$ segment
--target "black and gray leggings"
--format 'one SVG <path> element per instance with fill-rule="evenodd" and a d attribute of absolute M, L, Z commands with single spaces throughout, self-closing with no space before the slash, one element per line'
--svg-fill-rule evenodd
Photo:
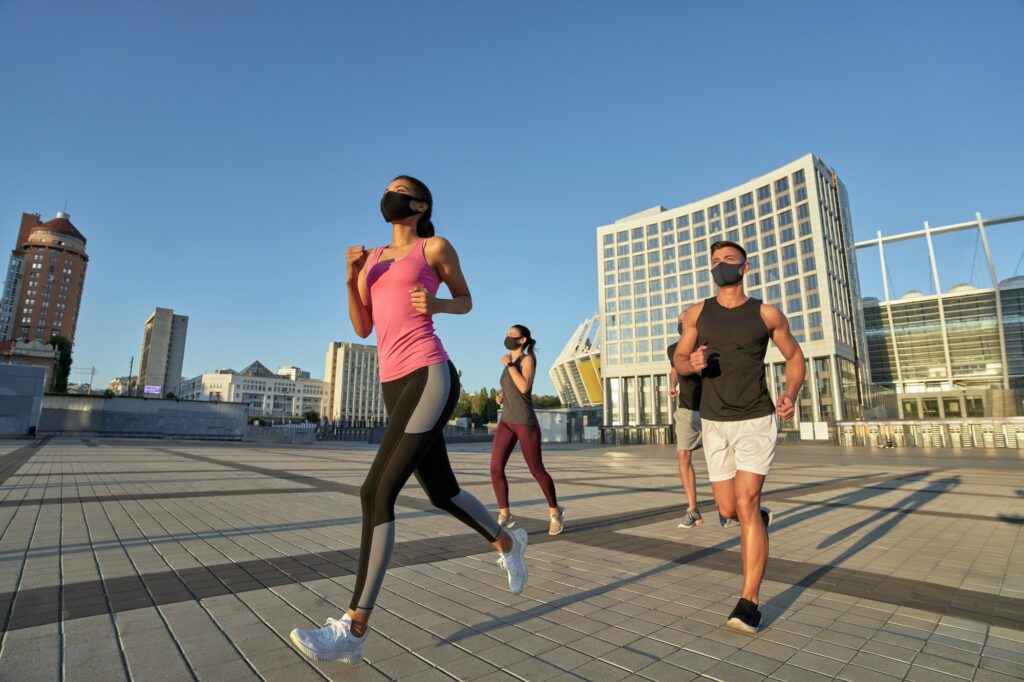
<path fill-rule="evenodd" d="M 390 560 L 394 541 L 394 509 L 397 497 L 410 475 L 414 474 L 434 505 L 448 512 L 478 532 L 490 543 L 500 536 L 500 527 L 495 519 L 475 497 L 460 489 L 449 462 L 442 431 L 459 398 L 460 386 L 456 368 L 449 362 L 421 368 L 393 381 L 382 383 L 382 389 L 389 420 L 382 442 L 361 490 L 363 519 L 358 571 L 350 607 L 361 612 L 372 611 Z"/>

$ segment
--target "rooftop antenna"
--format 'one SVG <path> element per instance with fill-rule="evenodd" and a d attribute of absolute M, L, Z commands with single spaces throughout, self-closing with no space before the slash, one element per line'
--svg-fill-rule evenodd
<path fill-rule="evenodd" d="M 67 212 L 67 200 L 65 199 L 63 211 L 62 212 L 66 214 Z"/>

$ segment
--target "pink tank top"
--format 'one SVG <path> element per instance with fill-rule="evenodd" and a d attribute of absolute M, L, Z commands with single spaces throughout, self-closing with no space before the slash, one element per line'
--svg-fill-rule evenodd
<path fill-rule="evenodd" d="M 427 289 L 431 295 L 436 295 L 441 282 L 434 270 L 426 263 L 423 240 L 419 239 L 405 256 L 396 261 L 380 263 L 382 248 L 375 249 L 366 279 L 371 301 L 372 320 L 376 329 L 381 382 L 393 381 L 420 368 L 448 361 L 448 356 L 435 332 L 431 314 L 421 314 L 413 308 L 410 299 L 410 291 L 418 285 Z"/>

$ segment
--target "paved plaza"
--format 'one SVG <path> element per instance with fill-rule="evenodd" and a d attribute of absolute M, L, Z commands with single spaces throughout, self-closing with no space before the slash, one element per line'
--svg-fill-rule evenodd
<path fill-rule="evenodd" d="M 288 643 L 289 629 L 318 625 L 343 611 L 354 582 L 360 527 L 359 488 L 374 452 L 370 446 L 345 443 L 300 448 L 185 442 L 56 439 L 0 443 L 0 680 L 579 680 L 753 680 L 1022 679 L 1024 673 L 1024 459 L 1015 451 L 868 450 L 804 445 L 781 446 L 764 498 L 774 512 L 761 635 L 749 638 L 721 627 L 741 587 L 738 529 L 718 526 L 701 453 L 694 457 L 706 523 L 696 530 L 676 529 L 684 505 L 672 446 L 549 446 L 544 457 L 568 512 L 563 536 L 547 536 L 546 503 L 517 452 L 508 466 L 514 512 L 531 534 L 527 556 L 531 580 L 522 595 L 512 596 L 485 540 L 449 516 L 435 513 L 413 480 L 398 499 L 396 547 L 361 665 L 307 663 Z M 462 485 L 494 509 L 486 445 L 453 445 L 451 458 Z"/>

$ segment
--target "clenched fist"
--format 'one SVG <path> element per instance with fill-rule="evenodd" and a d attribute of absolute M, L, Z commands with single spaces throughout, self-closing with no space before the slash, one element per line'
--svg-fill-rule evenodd
<path fill-rule="evenodd" d="M 410 300 L 413 308 L 418 312 L 422 314 L 432 315 L 442 311 L 440 301 L 435 297 L 423 286 L 418 286 L 410 290 Z"/>
<path fill-rule="evenodd" d="M 776 406 L 776 413 L 785 421 L 790 421 L 794 415 L 795 411 L 795 407 L 793 401 L 787 396 L 783 395 L 779 399 Z"/>
<path fill-rule="evenodd" d="M 705 344 L 700 347 L 690 354 L 690 364 L 695 373 L 699 373 L 708 366 L 706 353 L 707 345 Z"/>
<path fill-rule="evenodd" d="M 346 266 L 347 268 L 346 279 L 349 284 L 355 281 L 367 260 L 368 252 L 363 245 L 349 247 L 346 252 Z"/>

